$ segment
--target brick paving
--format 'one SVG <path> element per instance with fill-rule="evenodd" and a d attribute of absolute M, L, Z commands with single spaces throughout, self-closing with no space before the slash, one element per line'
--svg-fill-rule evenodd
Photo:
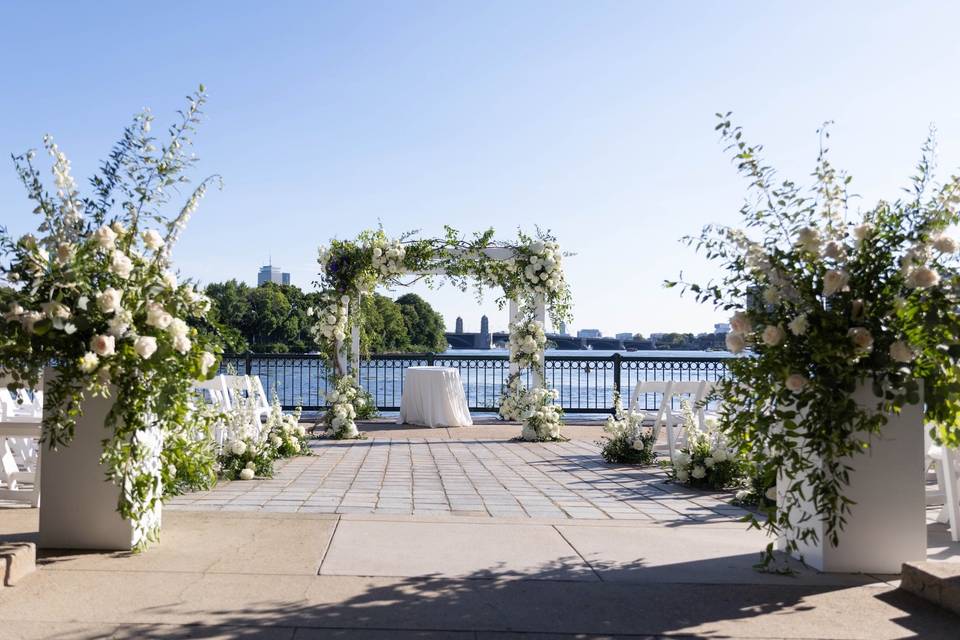
<path fill-rule="evenodd" d="M 314 455 L 277 462 L 274 478 L 248 481 L 223 482 L 210 491 L 197 492 L 170 499 L 164 507 L 171 510 L 389 514 L 424 516 L 471 516 L 503 518 L 647 520 L 661 522 L 726 522 L 737 520 L 747 512 L 726 502 L 728 495 L 704 493 L 666 482 L 666 475 L 658 469 L 608 465 L 600 457 L 597 445 L 580 439 L 561 443 L 528 443 L 498 439 L 439 440 L 418 438 L 375 437 L 358 441 L 315 441 L 311 446 Z"/>

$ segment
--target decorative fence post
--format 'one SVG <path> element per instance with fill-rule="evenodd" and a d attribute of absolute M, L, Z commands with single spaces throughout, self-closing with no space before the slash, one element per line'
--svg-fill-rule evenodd
<path fill-rule="evenodd" d="M 621 371 L 622 355 L 618 353 L 614 353 L 611 357 L 613 364 L 613 391 L 616 395 L 621 393 Z M 615 413 L 615 409 L 611 406 L 611 413 Z"/>

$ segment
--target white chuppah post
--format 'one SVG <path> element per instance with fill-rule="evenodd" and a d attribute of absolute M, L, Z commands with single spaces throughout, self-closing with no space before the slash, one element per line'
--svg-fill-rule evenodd
<path fill-rule="evenodd" d="M 533 387 L 539 389 L 544 388 L 545 384 L 544 376 L 545 370 L 545 349 L 539 349 L 538 354 L 539 362 L 541 366 L 540 370 L 533 370 Z M 535 320 L 545 327 L 545 321 L 546 317 L 545 306 L 545 300 L 543 295 L 537 295 L 535 299 Z"/>

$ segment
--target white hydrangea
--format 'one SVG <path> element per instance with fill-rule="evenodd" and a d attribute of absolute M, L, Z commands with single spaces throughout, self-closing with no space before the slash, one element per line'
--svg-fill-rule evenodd
<path fill-rule="evenodd" d="M 373 266 L 382 277 L 387 278 L 401 274 L 405 271 L 404 262 L 406 251 L 405 247 L 399 242 L 376 241 L 371 248 Z"/>

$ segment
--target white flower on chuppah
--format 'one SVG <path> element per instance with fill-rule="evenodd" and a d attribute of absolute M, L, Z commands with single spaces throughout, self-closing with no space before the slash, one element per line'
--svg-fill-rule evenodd
<path fill-rule="evenodd" d="M 762 339 L 765 345 L 772 347 L 777 346 L 783 342 L 786 336 L 786 334 L 782 327 L 774 325 L 769 325 L 763 330 Z"/>
<path fill-rule="evenodd" d="M 100 357 L 107 357 L 112 356 L 115 352 L 115 337 L 111 335 L 96 335 L 91 340 L 90 347 L 93 352 Z"/>
<path fill-rule="evenodd" d="M 139 356 L 145 359 L 149 359 L 157 350 L 157 342 L 155 337 L 149 336 L 138 336 L 134 343 L 134 349 Z"/>

